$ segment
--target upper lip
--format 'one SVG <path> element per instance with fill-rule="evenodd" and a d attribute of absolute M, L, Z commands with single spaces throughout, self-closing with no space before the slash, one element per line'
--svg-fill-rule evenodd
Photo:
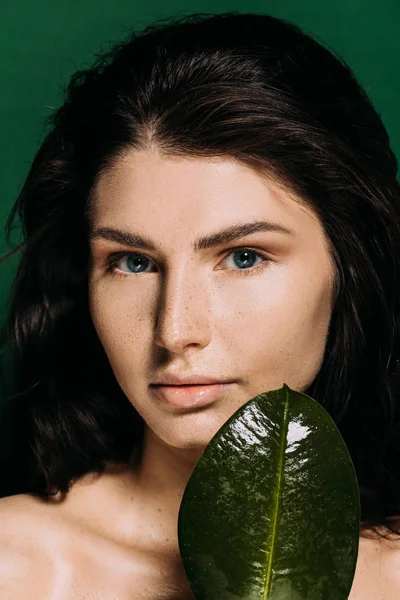
<path fill-rule="evenodd" d="M 177 376 L 169 373 L 165 373 L 158 378 L 152 385 L 183 385 L 206 384 L 231 383 L 231 381 L 222 380 L 219 378 L 197 374 L 193 373 L 189 375 L 185 375 Z"/>

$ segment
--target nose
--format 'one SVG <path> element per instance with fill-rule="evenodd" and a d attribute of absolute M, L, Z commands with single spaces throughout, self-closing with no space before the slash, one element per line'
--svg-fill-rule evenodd
<path fill-rule="evenodd" d="M 207 346 L 210 341 L 211 332 L 210 327 L 209 301 L 207 297 L 207 290 L 205 284 L 191 266 L 187 265 L 177 273 L 171 273 L 165 276 L 157 309 L 155 336 L 155 344 L 174 353 L 181 353 L 186 346 L 194 344 L 201 347 Z"/>

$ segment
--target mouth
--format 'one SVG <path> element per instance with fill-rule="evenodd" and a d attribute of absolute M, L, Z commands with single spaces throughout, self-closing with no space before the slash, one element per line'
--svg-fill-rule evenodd
<path fill-rule="evenodd" d="M 217 383 L 213 384 L 202 384 L 180 385 L 164 385 L 160 384 L 154 385 L 150 385 L 150 388 L 153 392 L 155 396 L 163 402 L 169 405 L 181 408 L 190 408 L 196 406 L 204 406 L 212 403 L 219 399 L 232 389 L 233 383 Z"/>

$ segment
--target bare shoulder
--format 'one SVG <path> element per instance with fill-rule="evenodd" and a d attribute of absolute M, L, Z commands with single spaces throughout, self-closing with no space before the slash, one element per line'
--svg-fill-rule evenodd
<path fill-rule="evenodd" d="M 387 540 L 372 534 L 367 537 L 360 537 L 359 551 L 355 576 L 349 600 L 366 600 L 379 598 L 379 600 L 400 600 L 400 537 L 391 536 Z"/>
<path fill-rule="evenodd" d="M 52 526 L 52 520 L 47 518 L 44 504 L 34 497 L 27 494 L 20 494 L 0 499 L 0 597 L 4 600 L 13 600 L 26 597 L 26 592 L 29 588 L 29 600 L 43 599 L 43 582 L 39 574 L 45 571 L 48 562 L 49 540 L 54 538 L 58 530 Z"/>
<path fill-rule="evenodd" d="M 46 502 L 28 494 L 19 494 L 16 495 L 0 498 L 0 537 L 2 545 L 6 544 L 10 547 L 15 541 L 18 546 L 22 538 L 28 547 L 30 541 L 35 547 L 38 545 L 37 526 L 40 525 L 44 536 L 50 528 L 51 520 L 48 519 L 49 514 L 46 510 Z"/>
<path fill-rule="evenodd" d="M 174 582 L 169 589 L 169 597 L 176 597 L 177 581 L 180 571 L 164 557 L 160 560 L 135 548 L 129 548 L 108 536 L 93 524 L 86 526 L 86 518 L 89 513 L 91 496 L 84 495 L 85 503 L 72 504 L 74 510 L 79 506 L 77 518 L 73 511 L 59 505 L 27 495 L 15 495 L 0 500 L 0 600 L 74 600 L 84 597 L 89 600 L 138 600 L 137 587 L 144 590 L 145 595 L 139 597 L 143 600 L 166 598 L 166 582 Z M 179 586 L 183 587 L 187 583 L 179 581 Z M 86 508 L 82 515 L 82 505 Z M 131 588 L 135 581 L 135 589 Z"/>

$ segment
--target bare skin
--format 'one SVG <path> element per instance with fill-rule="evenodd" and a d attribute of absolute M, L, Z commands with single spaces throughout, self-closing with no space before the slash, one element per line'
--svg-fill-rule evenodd
<path fill-rule="evenodd" d="M 166 531 L 173 525 L 163 515 L 162 503 L 157 506 L 148 499 L 147 516 L 143 519 L 143 499 L 131 498 L 131 523 L 125 525 L 125 539 L 121 539 L 121 531 L 114 527 L 115 516 L 110 509 L 115 508 L 118 495 L 115 491 L 124 487 L 127 479 L 131 481 L 132 473 L 115 471 L 101 476 L 88 475 L 72 489 L 66 501 L 47 503 L 28 495 L 21 494 L 0 500 L 0 520 L 2 528 L 0 536 L 0 598 L 7 600 L 194 600 L 177 549 L 176 533 L 172 538 L 165 539 Z M 360 538 L 357 567 L 349 600 L 398 600 L 400 596 L 400 542 L 390 542 Z M 139 512 L 134 519 L 134 510 Z"/>
<path fill-rule="evenodd" d="M 109 472 L 100 477 L 89 473 L 72 488 L 65 501 L 45 503 L 25 495 L 0 500 L 1 522 L 7 524 L 1 535 L 15 554 L 9 554 L 7 575 L 14 573 L 16 586 L 24 567 L 32 600 L 192 600 L 179 553 L 176 526 L 182 494 L 198 457 L 215 433 L 236 410 L 256 394 L 286 385 L 304 392 L 321 367 L 334 299 L 333 288 L 335 273 L 324 230 L 317 216 L 305 203 L 285 192 L 277 183 L 230 159 L 164 158 L 154 149 L 141 152 L 130 151 L 102 175 L 97 185 L 91 229 L 112 228 L 139 234 L 151 240 L 153 250 L 94 235 L 90 239 L 91 259 L 89 285 L 90 315 L 119 385 L 145 422 L 143 454 L 138 467 Z M 390 550 L 374 541 L 362 541 L 351 600 L 400 600 L 399 547 Z M 173 371 L 176 375 L 198 373 L 231 381 L 228 392 L 207 408 L 184 414 L 156 399 L 151 386 L 164 371 Z M 257 220 L 269 221 L 291 232 L 259 231 L 196 253 L 192 246 L 194 239 L 236 225 Z M 250 249 L 256 266 L 239 266 L 234 260 L 240 249 Z M 106 258 L 120 251 L 114 277 L 105 267 Z M 140 259 L 134 272 L 133 256 Z"/>

